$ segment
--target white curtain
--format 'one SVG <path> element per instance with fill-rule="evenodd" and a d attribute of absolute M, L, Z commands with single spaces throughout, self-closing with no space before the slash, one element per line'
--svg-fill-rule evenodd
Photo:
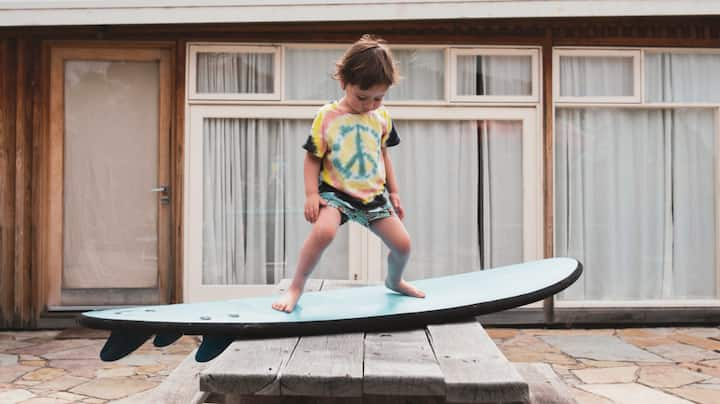
<path fill-rule="evenodd" d="M 576 97 L 591 96 L 632 96 L 634 87 L 633 62 L 632 57 L 618 57 L 612 56 L 606 57 L 594 56 L 590 57 L 580 56 L 561 56 L 559 69 L 560 79 L 560 95 Z"/>
<path fill-rule="evenodd" d="M 323 49 L 301 47 L 297 48 L 289 47 L 285 53 L 285 94 L 288 99 L 299 100 L 321 100 L 325 101 L 338 100 L 343 96 L 343 92 L 338 81 L 332 78 L 335 68 L 335 64 L 343 55 L 344 49 Z M 392 53 L 400 71 L 401 79 L 386 95 L 386 100 L 442 100 L 444 96 L 444 76 L 445 62 L 443 50 L 425 49 L 394 49 Z"/>
<path fill-rule="evenodd" d="M 556 220 L 555 227 L 556 254 L 574 256 L 584 263 L 585 271 L 582 278 L 561 295 L 564 300 L 630 300 L 708 298 L 715 296 L 714 123 L 712 110 L 562 109 L 556 113 L 555 191 Z"/>
<path fill-rule="evenodd" d="M 405 100 L 444 100 L 444 81 L 445 59 L 443 50 L 423 49 L 394 49 L 392 52 L 401 76 L 400 81 L 394 85 L 386 95 L 385 99 L 390 101 Z"/>
<path fill-rule="evenodd" d="M 149 190 L 163 184 L 158 184 L 158 146 L 160 72 L 158 64 L 149 62 L 69 60 L 65 62 L 64 100 L 65 123 L 63 169 L 64 192 L 61 197 L 64 201 L 63 220 L 63 269 L 62 273 L 63 301 L 67 302 L 67 293 L 84 290 L 82 305 L 92 301 L 107 303 L 106 291 L 91 291 L 95 288 L 155 288 L 158 281 L 158 195 Z M 135 299 L 136 295 L 122 294 L 124 299 Z"/>
<path fill-rule="evenodd" d="M 716 297 L 715 160 L 716 126 L 713 109 L 621 109 L 563 108 L 556 111 L 555 168 L 555 254 L 575 256 L 585 263 L 584 276 L 560 296 L 567 300 L 626 300 L 699 299 Z M 715 73 L 720 66 L 718 55 L 694 54 L 646 53 L 646 99 L 651 102 L 716 102 L 720 81 Z M 561 88 L 571 89 L 569 95 L 622 95 L 628 92 L 633 80 L 629 62 L 609 61 L 604 58 L 568 58 L 561 62 L 560 81 Z"/>
<path fill-rule="evenodd" d="M 412 252 L 405 276 L 408 280 L 466 272 L 520 262 L 523 258 L 522 197 L 522 122 L 505 121 L 398 121 L 397 126 L 403 135 L 401 145 L 390 149 L 406 214 L 404 223 L 412 239 Z M 387 262 L 383 262 L 383 277 L 387 270 Z M 383 246 L 383 258 L 389 252 Z"/>
<path fill-rule="evenodd" d="M 399 147 L 391 149 L 408 217 L 406 221 L 414 246 L 408 273 L 409 279 L 463 272 L 522 261 L 522 127 L 520 122 L 496 121 L 414 121 L 397 123 L 402 141 Z M 311 229 L 303 217 L 304 192 L 302 173 L 303 152 L 301 148 L 309 131 L 310 121 L 246 119 L 205 119 L 203 133 L 204 150 L 203 279 L 204 284 L 271 284 L 293 275 L 300 246 Z M 207 82 L 198 91 L 261 92 L 271 89 L 272 80 L 260 80 L 272 72 L 272 60 L 259 55 L 228 55 L 208 54 L 198 65 L 198 84 Z M 337 95 L 328 79 L 333 63 L 341 54 L 338 50 L 288 49 L 286 93 L 292 99 L 329 99 Z M 395 99 L 442 98 L 444 53 L 434 50 L 397 50 L 396 54 L 404 79 L 396 90 Z M 313 277 L 344 279 L 348 278 L 348 225 L 343 227 L 321 260 Z M 508 59 L 504 69 L 498 58 L 492 68 L 499 73 L 485 76 L 487 87 L 504 94 L 526 91 L 524 77 L 530 77 L 525 67 L 517 67 L 518 59 Z"/>
<path fill-rule="evenodd" d="M 202 93 L 273 93 L 274 73 L 274 55 L 270 53 L 204 53 L 197 54 L 197 92 Z"/>
<path fill-rule="evenodd" d="M 532 65 L 530 56 L 481 55 L 483 56 L 458 56 L 457 61 L 457 95 L 514 96 L 530 95 L 532 91 Z"/>
<path fill-rule="evenodd" d="M 332 77 L 335 70 L 335 64 L 342 56 L 345 50 L 341 49 L 296 48 L 290 47 L 285 50 L 285 96 L 292 100 L 319 100 L 327 102 L 342 98 L 343 93 L 339 82 Z"/>
<path fill-rule="evenodd" d="M 720 101 L 720 81 L 717 77 L 720 70 L 720 54 L 714 53 L 658 53 L 646 52 L 645 60 L 646 82 L 646 94 L 648 102 L 699 102 L 716 103 Z"/>
<path fill-rule="evenodd" d="M 300 147 L 306 138 L 311 122 L 301 120 L 219 119 L 205 119 L 203 133 L 203 177 L 203 284 L 273 284 L 294 274 L 299 249 L 311 227 L 304 219 L 303 151 Z M 343 229 L 325 254 L 315 273 L 317 277 L 347 279 L 347 230 Z"/>

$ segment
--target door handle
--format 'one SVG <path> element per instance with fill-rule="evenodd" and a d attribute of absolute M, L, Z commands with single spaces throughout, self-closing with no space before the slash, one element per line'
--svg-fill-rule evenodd
<path fill-rule="evenodd" d="M 154 192 L 158 192 L 167 193 L 168 191 L 168 186 L 159 186 L 161 187 L 153 188 L 149 191 Z"/>
<path fill-rule="evenodd" d="M 162 193 L 160 200 L 161 204 L 166 205 L 169 203 L 169 186 L 165 185 L 162 186 L 150 189 L 151 192 L 158 192 Z"/>

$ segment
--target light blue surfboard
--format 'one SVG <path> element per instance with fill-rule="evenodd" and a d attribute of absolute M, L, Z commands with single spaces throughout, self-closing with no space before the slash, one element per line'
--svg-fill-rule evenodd
<path fill-rule="evenodd" d="M 456 321 L 524 305 L 541 300 L 561 291 L 573 283 L 582 273 L 582 264 L 573 258 L 553 258 L 543 260 L 448 276 L 418 280 L 410 283 L 427 293 L 422 299 L 401 295 L 382 286 L 371 286 L 305 293 L 291 314 L 272 310 L 271 305 L 277 296 L 197 303 L 138 307 L 85 312 L 79 322 L 86 327 L 111 330 L 111 334 L 101 352 L 101 359 L 108 361 L 117 360 L 131 353 L 155 334 L 155 346 L 167 346 L 183 335 L 203 335 L 203 341 L 196 354 L 197 361 L 207 361 L 218 355 L 235 339 L 295 336 L 349 332 L 409 329 L 437 323 Z"/>

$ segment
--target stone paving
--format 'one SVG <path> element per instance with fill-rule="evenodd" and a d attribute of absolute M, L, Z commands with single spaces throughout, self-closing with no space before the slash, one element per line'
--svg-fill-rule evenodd
<path fill-rule="evenodd" d="M 517 362 L 547 362 L 568 386 L 579 404 L 629 403 L 638 404 L 650 403 L 654 404 L 691 403 L 720 404 L 720 328 L 634 328 L 630 329 L 566 330 L 529 329 L 488 329 L 489 334 L 510 361 Z"/>
<path fill-rule="evenodd" d="M 516 362 L 541 362 L 549 364 L 570 389 L 579 404 L 638 403 L 666 404 L 679 403 L 720 404 L 720 328 L 654 328 L 570 330 L 487 328 L 488 332 L 509 360 Z M 88 338 L 59 339 L 60 331 L 26 331 L 22 332 L 0 332 L 0 404 L 104 403 L 123 398 L 156 386 L 198 345 L 195 337 L 185 337 L 169 347 L 158 350 L 148 343 L 131 355 L 117 362 L 105 363 L 97 358 L 104 340 Z"/>

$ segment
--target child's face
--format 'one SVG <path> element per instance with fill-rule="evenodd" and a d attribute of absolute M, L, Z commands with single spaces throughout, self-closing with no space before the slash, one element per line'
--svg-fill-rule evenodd
<path fill-rule="evenodd" d="M 346 93 L 342 103 L 354 113 L 361 114 L 369 112 L 379 108 L 382 104 L 383 99 L 389 87 L 389 86 L 381 84 L 375 85 L 366 90 L 363 90 L 357 85 L 348 84 L 344 86 L 345 93 Z"/>

